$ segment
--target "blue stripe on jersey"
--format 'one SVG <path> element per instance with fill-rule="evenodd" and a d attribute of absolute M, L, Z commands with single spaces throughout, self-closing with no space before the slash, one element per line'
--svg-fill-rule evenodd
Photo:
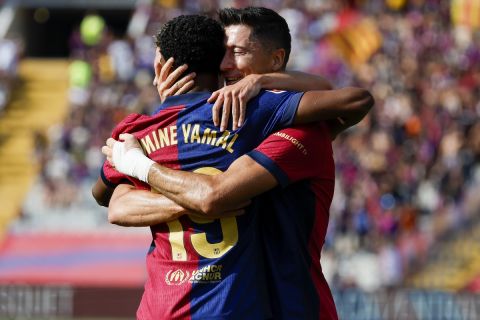
<path fill-rule="evenodd" d="M 269 295 L 273 306 L 272 310 L 274 319 L 319 319 L 319 304 L 318 294 L 309 272 L 312 263 L 310 254 L 308 250 L 308 245 L 315 218 L 315 196 L 308 181 L 302 181 L 293 184 L 283 189 L 278 187 L 260 197 L 263 208 L 259 219 L 262 239 L 264 245 L 263 252 L 267 269 L 267 280 L 269 288 Z"/>
<path fill-rule="evenodd" d="M 241 320 L 246 319 L 261 320 L 271 318 L 271 309 L 269 301 L 264 269 L 263 258 L 259 245 L 261 241 L 258 231 L 258 214 L 256 214 L 260 208 L 258 202 L 254 202 L 248 209 L 246 214 L 237 218 L 239 232 L 246 241 L 240 241 L 224 256 L 216 260 L 208 259 L 200 259 L 199 264 L 200 270 L 213 263 L 221 266 L 230 272 L 221 274 L 224 285 L 219 286 L 214 283 L 192 283 L 192 297 L 191 302 L 192 320 L 215 319 Z"/>
<path fill-rule="evenodd" d="M 246 154 L 249 156 L 268 170 L 276 179 L 282 187 L 286 187 L 289 183 L 289 179 L 287 175 L 277 164 L 277 163 L 264 154 L 256 150 L 254 150 Z"/>

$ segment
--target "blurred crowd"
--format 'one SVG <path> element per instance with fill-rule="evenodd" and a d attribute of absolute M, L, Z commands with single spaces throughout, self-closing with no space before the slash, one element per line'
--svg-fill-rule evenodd
<path fill-rule="evenodd" d="M 183 1 L 180 8 L 175 1 L 139 2 L 126 33 L 120 37 L 112 32 L 100 16 L 88 15 L 71 35 L 70 112 L 64 124 L 51 130 L 46 137 L 38 136 L 37 153 L 42 160 L 42 182 L 45 205 L 51 207 L 81 206 L 94 200 L 81 196 L 80 188 L 89 189 L 98 175 L 103 158 L 100 149 L 115 123 L 131 112 L 150 113 L 159 102 L 152 82 L 154 49 L 152 36 L 164 22 L 182 13 L 213 12 L 220 7 L 234 6 L 261 5 L 275 9 L 287 19 L 292 32 L 293 50 L 288 68 L 319 74 L 329 79 L 337 87 L 353 85 L 369 88 L 377 101 L 370 115 L 360 124 L 338 137 L 334 144 L 337 173 L 335 196 L 330 215 L 330 223 L 322 259 L 325 274 L 334 288 L 357 287 L 368 290 L 399 285 L 411 269 L 423 260 L 433 244 L 449 231 L 462 227 L 480 209 L 474 197 L 480 183 L 480 121 L 480 34 L 468 27 L 452 24 L 450 17 L 450 1 L 432 0 L 400 1 L 316 1 L 312 0 L 294 1 Z M 347 16 L 368 18 L 375 22 L 375 32 L 379 35 L 362 62 L 349 60 L 332 39 L 332 33 L 341 32 L 340 24 L 348 22 Z M 362 43 L 361 35 L 351 43 Z"/>

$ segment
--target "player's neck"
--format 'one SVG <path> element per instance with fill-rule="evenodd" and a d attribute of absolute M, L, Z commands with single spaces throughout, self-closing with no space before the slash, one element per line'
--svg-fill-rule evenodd
<path fill-rule="evenodd" d="M 194 80 L 195 85 L 194 86 L 189 92 L 210 91 L 214 91 L 218 89 L 219 88 L 219 84 L 218 77 L 214 75 L 208 74 L 197 74 Z"/>

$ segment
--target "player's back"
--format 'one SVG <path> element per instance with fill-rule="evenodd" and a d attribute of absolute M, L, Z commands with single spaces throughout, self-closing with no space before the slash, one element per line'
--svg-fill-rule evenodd
<path fill-rule="evenodd" d="M 264 319 L 270 317 L 270 306 L 267 297 L 263 261 L 257 232 L 258 206 L 255 201 L 243 216 L 235 217 L 226 217 L 214 220 L 184 216 L 176 220 L 152 227 L 153 243 L 147 258 L 148 279 L 137 317 L 143 319 L 197 318 L 202 319 Z M 195 171 L 206 174 L 215 174 L 226 169 L 237 158 L 254 148 L 274 130 L 291 124 L 301 95 L 287 92 L 276 93 L 263 92 L 249 104 L 246 121 L 242 127 L 232 132 L 221 132 L 212 124 L 211 105 L 205 102 L 210 93 L 196 93 L 169 98 L 153 116 L 130 115 L 114 130 L 113 138 L 124 132 L 133 133 L 139 140 L 148 156 L 163 165 L 176 169 Z M 140 188 L 150 188 L 137 180 L 133 182 Z"/>

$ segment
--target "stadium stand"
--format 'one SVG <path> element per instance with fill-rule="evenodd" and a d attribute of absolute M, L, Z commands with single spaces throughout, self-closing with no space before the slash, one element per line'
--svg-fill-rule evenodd
<path fill-rule="evenodd" d="M 24 59 L 19 66 L 19 78 L 22 84 L 15 89 L 12 100 L 7 109 L 0 119 L 0 134 L 6 139 L 0 148 L 0 160 L 2 164 L 2 170 L 0 175 L 1 185 L 0 200 L 3 204 L 1 225 L 6 226 L 18 215 L 26 194 L 29 190 L 38 172 L 38 165 L 32 165 L 34 156 L 35 144 L 35 134 L 45 130 L 54 124 L 61 123 L 66 113 L 66 61 Z"/>

